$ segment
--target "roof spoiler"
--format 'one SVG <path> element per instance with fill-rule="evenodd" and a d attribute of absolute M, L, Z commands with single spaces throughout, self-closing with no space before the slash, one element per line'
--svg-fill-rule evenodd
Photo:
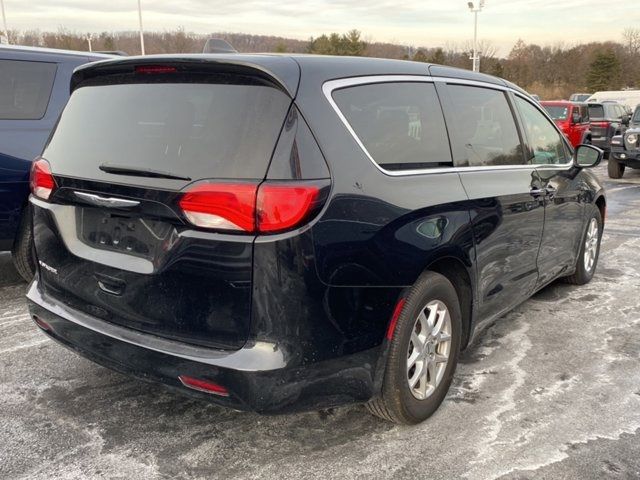
<path fill-rule="evenodd" d="M 207 40 L 207 41 L 203 49 L 203 54 L 224 53 L 230 54 L 234 53 L 238 53 L 229 43 L 221 39 L 211 38 Z"/>

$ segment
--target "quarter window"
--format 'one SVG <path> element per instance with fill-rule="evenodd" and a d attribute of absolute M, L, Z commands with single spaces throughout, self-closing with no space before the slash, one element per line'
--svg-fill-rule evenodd
<path fill-rule="evenodd" d="M 452 161 L 446 128 L 440 104 L 433 83 L 382 83 L 363 85 L 336 90 L 331 95 L 351 127 L 375 162 L 384 169 L 396 171 L 421 169 L 452 165 Z"/>
<path fill-rule="evenodd" d="M 453 127 L 451 132 L 456 164 L 462 166 L 485 166 L 520 165 L 525 163 L 520 140 L 513 116 L 504 92 L 487 88 L 458 85 L 448 85 L 452 107 L 452 121 Z"/>
<path fill-rule="evenodd" d="M 32 120 L 42 118 L 46 111 L 53 85 L 56 69 L 56 64 L 52 63 L 6 60 L 0 60 L 0 120 L 14 119 L 19 120 Z"/>
<path fill-rule="evenodd" d="M 553 125 L 538 109 L 528 102 L 519 97 L 516 97 L 516 104 L 520 112 L 530 148 L 529 156 L 532 163 L 537 165 L 552 164 L 565 164 L 568 160 L 566 150 L 561 136 Z"/>

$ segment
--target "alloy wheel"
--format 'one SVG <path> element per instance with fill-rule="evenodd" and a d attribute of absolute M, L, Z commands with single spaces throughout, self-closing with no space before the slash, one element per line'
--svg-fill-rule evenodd
<path fill-rule="evenodd" d="M 408 346 L 407 359 L 407 379 L 412 395 L 419 400 L 424 400 L 430 396 L 441 382 L 448 363 L 451 349 L 451 316 L 445 304 L 439 300 L 433 300 L 424 307 L 415 321 Z"/>
<path fill-rule="evenodd" d="M 588 226 L 584 247 L 584 267 L 587 272 L 591 272 L 595 264 L 598 249 L 599 229 L 596 218 L 592 218 Z"/>

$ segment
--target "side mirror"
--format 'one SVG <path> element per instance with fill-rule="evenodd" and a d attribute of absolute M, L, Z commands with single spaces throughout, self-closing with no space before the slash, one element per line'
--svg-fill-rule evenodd
<path fill-rule="evenodd" d="M 628 127 L 630 123 L 630 115 L 626 114 L 621 117 L 621 124 Z"/>
<path fill-rule="evenodd" d="M 597 166 L 602 161 L 604 154 L 603 150 L 592 145 L 582 144 L 576 148 L 573 161 L 574 165 L 579 168 L 591 168 Z"/>

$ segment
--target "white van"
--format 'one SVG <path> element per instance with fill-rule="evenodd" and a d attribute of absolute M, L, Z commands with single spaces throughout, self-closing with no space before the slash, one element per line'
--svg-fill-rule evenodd
<path fill-rule="evenodd" d="M 615 101 L 625 105 L 630 112 L 634 110 L 637 105 L 640 104 L 640 90 L 623 90 L 621 91 L 604 91 L 596 92 L 587 99 L 587 102 L 592 102 Z"/>

